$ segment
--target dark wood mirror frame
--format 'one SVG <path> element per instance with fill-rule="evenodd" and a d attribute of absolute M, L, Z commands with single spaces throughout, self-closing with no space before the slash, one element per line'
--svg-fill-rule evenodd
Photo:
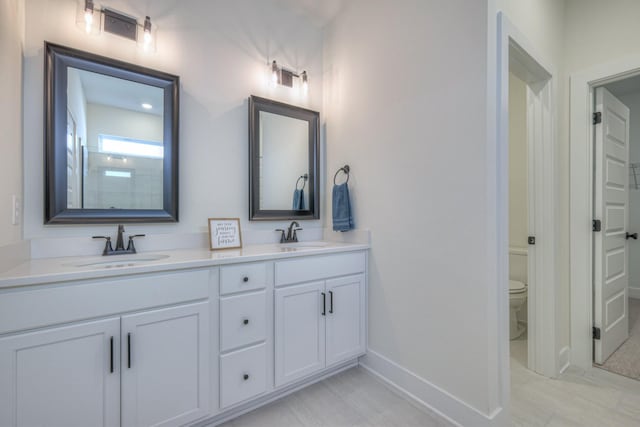
<path fill-rule="evenodd" d="M 249 99 L 249 219 L 262 221 L 275 220 L 311 220 L 320 218 L 319 205 L 319 182 L 318 178 L 319 170 L 319 113 L 314 111 L 251 95 Z M 260 143 L 259 139 L 260 115 L 261 111 L 294 118 L 309 122 L 308 144 L 309 160 L 308 184 L 309 192 L 309 210 L 262 210 L 259 205 L 260 195 L 259 151 Z"/>
<path fill-rule="evenodd" d="M 158 71 L 66 47 L 45 42 L 44 127 L 45 171 L 44 224 L 69 224 L 141 222 L 178 222 L 178 153 L 179 131 L 179 77 Z M 67 71 L 69 67 L 85 70 L 160 88 L 164 90 L 164 109 L 163 132 L 164 153 L 163 164 L 163 209 L 67 209 L 67 166 L 66 143 L 67 101 Z"/>

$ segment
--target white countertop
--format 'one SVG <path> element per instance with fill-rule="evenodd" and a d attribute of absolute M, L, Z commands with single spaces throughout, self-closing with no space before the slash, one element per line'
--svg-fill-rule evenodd
<path fill-rule="evenodd" d="M 187 249 L 140 253 L 133 255 L 125 255 L 47 258 L 30 260 L 0 274 L 0 288 L 5 288 L 89 279 L 184 269 L 210 267 L 218 265 L 246 262 L 290 258 L 304 256 L 344 252 L 369 249 L 369 244 L 340 243 L 323 241 L 321 242 L 302 242 L 291 244 L 277 244 L 249 245 L 241 249 L 214 251 L 206 249 Z M 155 260 L 148 260 L 159 256 L 163 257 Z"/>

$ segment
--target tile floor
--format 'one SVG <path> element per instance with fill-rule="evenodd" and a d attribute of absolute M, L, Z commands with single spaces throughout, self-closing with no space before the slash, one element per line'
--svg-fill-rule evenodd
<path fill-rule="evenodd" d="M 514 426 L 556 426 L 613 427 L 640 426 L 640 382 L 598 369 L 587 372 L 571 367 L 557 379 L 546 378 L 529 371 L 522 362 L 522 358 L 518 356 L 521 352 L 524 341 L 511 341 L 512 354 L 511 363 L 511 418 Z"/>
<path fill-rule="evenodd" d="M 222 427 L 255 427 L 320 426 L 342 427 L 353 426 L 363 427 L 368 426 L 411 426 L 440 427 L 452 425 L 434 413 L 414 405 L 392 391 L 361 367 L 356 367 L 301 390 L 273 403 L 253 411 L 222 425 Z"/>
<path fill-rule="evenodd" d="M 587 372 L 571 367 L 557 379 L 548 379 L 526 369 L 526 339 L 511 341 L 511 418 L 514 426 L 550 426 L 613 427 L 640 426 L 640 382 L 597 369 Z M 254 427 L 319 426 L 343 427 L 352 426 L 427 426 L 451 426 L 448 422 L 432 412 L 415 406 L 388 388 L 362 368 L 353 368 L 226 423 L 222 427 Z"/>

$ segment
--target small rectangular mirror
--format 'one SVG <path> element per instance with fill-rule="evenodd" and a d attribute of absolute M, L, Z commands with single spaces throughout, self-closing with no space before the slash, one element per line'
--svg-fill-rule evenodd
<path fill-rule="evenodd" d="M 178 148 L 178 77 L 68 48 L 47 43 L 45 69 L 46 82 L 45 91 L 46 112 L 45 119 L 45 132 L 46 165 L 45 223 L 173 222 L 178 220 L 177 168 Z"/>
<path fill-rule="evenodd" d="M 254 96 L 249 99 L 250 145 L 250 206 L 249 219 L 254 220 L 319 219 L 319 195 L 317 174 L 319 169 L 319 113 L 314 111 Z"/>

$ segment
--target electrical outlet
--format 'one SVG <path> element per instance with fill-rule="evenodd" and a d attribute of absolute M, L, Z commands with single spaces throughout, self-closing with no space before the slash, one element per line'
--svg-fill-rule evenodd
<path fill-rule="evenodd" d="M 21 202 L 19 197 L 13 194 L 12 199 L 12 224 L 17 226 L 20 222 L 21 214 Z"/>

